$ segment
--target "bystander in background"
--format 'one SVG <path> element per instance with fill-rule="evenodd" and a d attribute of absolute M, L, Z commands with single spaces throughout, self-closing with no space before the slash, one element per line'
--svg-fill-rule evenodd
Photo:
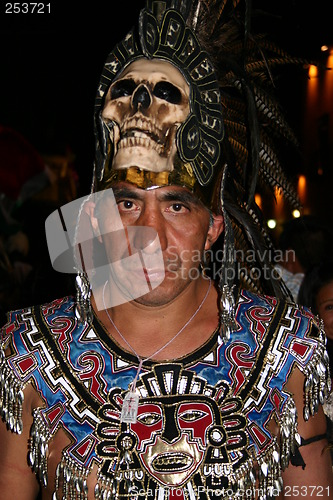
<path fill-rule="evenodd" d="M 284 226 L 283 230 L 279 238 L 278 245 L 280 252 L 279 257 L 279 261 L 276 261 L 276 268 L 280 275 L 292 294 L 293 300 L 297 301 L 299 290 L 305 275 L 308 271 L 328 258 L 333 242 L 333 235 L 331 229 L 318 218 L 310 215 L 306 215 L 302 217 L 288 221 Z"/>
<path fill-rule="evenodd" d="M 330 360 L 330 370 L 332 380 L 333 378 L 333 260 L 328 260 L 314 267 L 306 273 L 299 290 L 298 301 L 300 304 L 311 308 L 312 312 L 320 317 L 324 324 L 327 341 L 327 350 Z M 328 419 L 329 442 L 333 448 L 333 395 L 332 391 L 330 397 L 323 406 L 326 415 Z"/>

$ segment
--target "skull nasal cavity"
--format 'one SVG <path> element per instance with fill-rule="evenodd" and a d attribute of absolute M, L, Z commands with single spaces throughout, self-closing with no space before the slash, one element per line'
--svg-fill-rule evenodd
<path fill-rule="evenodd" d="M 140 85 L 136 90 L 133 95 L 132 99 L 132 103 L 134 108 L 137 109 L 141 107 L 143 108 L 147 108 L 150 106 L 151 102 L 151 97 L 149 92 L 146 86 L 144 85 Z"/>

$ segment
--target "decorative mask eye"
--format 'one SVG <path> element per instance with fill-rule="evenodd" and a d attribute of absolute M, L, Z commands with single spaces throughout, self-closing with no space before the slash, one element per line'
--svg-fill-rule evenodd
<path fill-rule="evenodd" d="M 206 416 L 207 414 L 208 413 L 200 410 L 187 410 L 180 414 L 179 417 L 186 422 L 193 422 L 198 420 Z"/>
<path fill-rule="evenodd" d="M 158 98 L 162 99 L 173 104 L 180 104 L 182 101 L 182 95 L 179 89 L 169 82 L 165 81 L 159 81 L 155 86 L 153 92 L 154 96 Z"/>
<path fill-rule="evenodd" d="M 131 96 L 133 93 L 137 85 L 136 84 L 133 79 L 125 79 L 115 82 L 115 83 L 111 90 L 110 98 L 113 99 L 118 99 L 116 98 Z"/>
<path fill-rule="evenodd" d="M 147 426 L 151 426 L 157 423 L 161 420 L 162 416 L 158 414 L 153 412 L 151 413 L 146 413 L 142 414 L 137 417 L 138 422 Z"/>

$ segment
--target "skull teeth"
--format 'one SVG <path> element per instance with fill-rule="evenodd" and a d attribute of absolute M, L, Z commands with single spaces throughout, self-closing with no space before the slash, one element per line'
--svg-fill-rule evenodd
<path fill-rule="evenodd" d="M 151 121 L 141 117 L 133 117 L 126 121 L 123 125 L 121 132 L 124 135 L 128 134 L 132 130 L 144 132 L 142 133 L 148 134 L 157 138 L 163 137 L 163 131 L 159 128 Z"/>
<path fill-rule="evenodd" d="M 128 136 L 121 139 L 118 146 L 119 149 L 130 147 L 139 147 L 150 148 L 155 150 L 159 153 L 157 154 L 162 154 L 164 149 L 162 145 L 158 144 L 157 142 L 146 136 L 140 136 L 134 135 L 136 136 Z"/>

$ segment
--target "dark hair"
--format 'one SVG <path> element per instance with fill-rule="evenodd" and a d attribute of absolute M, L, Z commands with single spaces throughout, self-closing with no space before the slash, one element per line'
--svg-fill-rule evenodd
<path fill-rule="evenodd" d="M 330 283 L 333 282 L 333 260 L 328 260 L 314 267 L 306 273 L 301 285 L 298 296 L 298 302 L 302 305 L 310 307 L 313 313 L 316 314 L 318 313 L 316 305 L 316 301 L 317 295 L 321 288 Z"/>

